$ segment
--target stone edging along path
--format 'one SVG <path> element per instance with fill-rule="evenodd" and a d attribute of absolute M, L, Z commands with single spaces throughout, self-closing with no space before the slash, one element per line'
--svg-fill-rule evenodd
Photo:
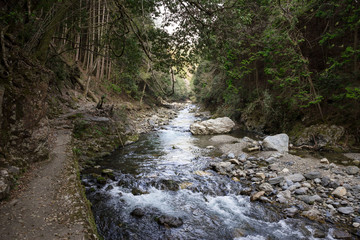
<path fill-rule="evenodd" d="M 9 201 L 1 203 L 0 210 L 0 235 L 2 239 L 29 239 L 33 240 L 42 239 L 97 239 L 90 226 L 86 199 L 81 195 L 82 190 L 77 172 L 77 164 L 73 159 L 69 148 L 69 144 L 71 139 L 71 129 L 58 129 L 54 135 L 54 145 L 50 153 L 50 159 L 44 162 L 37 163 L 34 170 L 30 172 L 28 176 L 22 180 L 26 186 L 24 190 L 14 196 Z"/>

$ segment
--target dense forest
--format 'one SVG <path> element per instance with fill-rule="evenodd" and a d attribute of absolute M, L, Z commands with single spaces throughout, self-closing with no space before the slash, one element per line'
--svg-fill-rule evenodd
<path fill-rule="evenodd" d="M 104 239 L 142 239 L 276 239 L 358 239 L 360 232 L 360 50 L 359 42 L 360 0 L 51 0 L 0 0 L 0 202 L 0 235 L 12 239 Z"/>
<path fill-rule="evenodd" d="M 357 0 L 335 1 L 331 0 L 325 1 L 313 0 L 303 1 L 269 0 L 249 1 L 227 0 L 204 1 L 182 0 L 134 0 L 130 1 L 118 0 L 59 0 L 0 1 L 1 17 L 1 86 L 2 122 L 1 143 L 3 150 L 11 141 L 12 132 L 19 133 L 22 129 L 12 129 L 13 121 L 24 119 L 24 123 L 20 128 L 31 129 L 39 125 L 44 116 L 48 115 L 58 100 L 50 97 L 53 91 L 60 91 L 70 81 L 73 88 L 80 87 L 83 94 L 96 102 L 106 94 L 141 102 L 146 98 L 153 99 L 183 100 L 189 98 L 202 104 L 218 115 L 226 115 L 245 125 L 247 129 L 268 133 L 287 132 L 295 136 L 309 126 L 341 126 L 344 146 L 359 143 L 360 125 L 359 33 L 360 15 L 360 4 Z M 191 77 L 193 92 L 188 87 Z"/>

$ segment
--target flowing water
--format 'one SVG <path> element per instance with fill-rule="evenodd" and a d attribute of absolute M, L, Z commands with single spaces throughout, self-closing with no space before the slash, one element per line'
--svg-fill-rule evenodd
<path fill-rule="evenodd" d="M 211 161 L 219 161 L 219 153 L 206 149 L 208 136 L 193 136 L 189 131 L 189 126 L 196 118 L 190 110 L 193 106 L 189 106 L 180 111 L 178 117 L 171 121 L 170 125 L 141 137 L 138 142 L 115 152 L 110 156 L 101 160 L 101 168 L 90 171 L 98 171 L 109 168 L 114 170 L 113 180 L 108 179 L 106 184 L 97 184 L 96 179 L 92 174 L 83 173 L 83 181 L 87 188 L 87 195 L 92 203 L 94 215 L 100 234 L 106 239 L 226 239 L 252 239 L 257 240 L 294 239 L 313 239 L 312 235 L 314 224 L 303 219 L 287 219 L 264 204 L 250 202 L 249 197 L 240 195 L 241 184 L 207 169 Z M 167 219 L 164 224 L 160 219 Z M 328 234 L 327 239 L 332 239 Z"/>

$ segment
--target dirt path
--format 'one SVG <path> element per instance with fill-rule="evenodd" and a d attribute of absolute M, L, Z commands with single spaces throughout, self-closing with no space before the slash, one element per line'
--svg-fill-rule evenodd
<path fill-rule="evenodd" d="M 40 163 L 30 174 L 26 188 L 11 200 L 0 205 L 0 239 L 29 239 L 33 240 L 40 239 L 87 239 L 91 238 L 88 228 L 87 215 L 84 202 L 79 190 L 79 183 L 76 178 L 76 165 L 70 156 L 69 145 L 71 138 L 71 130 L 67 127 L 64 128 L 58 127 L 54 135 L 55 139 L 53 147 L 48 161 Z"/>

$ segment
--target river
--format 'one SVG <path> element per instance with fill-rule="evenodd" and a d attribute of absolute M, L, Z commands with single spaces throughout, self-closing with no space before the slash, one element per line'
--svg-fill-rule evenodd
<path fill-rule="evenodd" d="M 189 126 L 197 119 L 191 109 L 195 107 L 189 104 L 185 109 L 181 110 L 176 118 L 167 125 L 156 131 L 141 136 L 139 141 L 116 151 L 111 155 L 100 161 L 101 168 L 89 170 L 83 174 L 82 179 L 86 187 L 87 197 L 91 201 L 96 222 L 100 234 L 106 239 L 221 239 L 273 240 L 278 239 L 313 239 L 312 234 L 316 224 L 303 219 L 286 218 L 268 205 L 261 203 L 250 202 L 249 197 L 240 194 L 242 187 L 240 183 L 232 180 L 226 176 L 220 175 L 208 169 L 209 163 L 213 161 L 219 160 L 219 153 L 206 148 L 209 136 L 193 136 L 189 130 Z M 104 169 L 114 169 L 114 176 L 104 184 L 97 183 L 96 178 L 92 173 Z M 329 234 L 326 239 L 332 239 Z"/>

